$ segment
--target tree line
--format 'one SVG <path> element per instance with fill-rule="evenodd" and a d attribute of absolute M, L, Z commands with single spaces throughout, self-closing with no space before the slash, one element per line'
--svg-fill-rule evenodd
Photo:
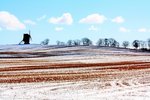
<path fill-rule="evenodd" d="M 139 40 L 135 40 L 131 43 L 128 41 L 123 41 L 121 45 L 117 40 L 116 40 L 112 38 L 102 38 L 98 39 L 98 40 L 96 44 L 97 46 L 102 47 L 102 46 L 105 47 L 121 47 L 121 46 L 125 48 L 128 48 L 130 45 L 130 47 L 132 46 L 137 49 L 139 48 L 140 49 L 146 50 L 150 49 L 150 39 L 147 39 L 147 41 Z M 91 41 L 89 38 L 85 37 L 86 38 L 82 38 L 80 41 L 79 39 L 75 40 L 69 40 L 65 43 L 66 42 L 56 41 L 56 45 L 61 46 L 82 46 L 80 45 L 84 46 L 88 46 L 93 45 L 92 39 Z M 43 45 L 48 45 L 49 43 L 49 39 L 46 39 L 40 43 Z"/>

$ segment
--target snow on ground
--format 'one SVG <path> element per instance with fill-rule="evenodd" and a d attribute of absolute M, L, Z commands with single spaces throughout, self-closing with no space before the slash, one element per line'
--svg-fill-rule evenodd
<path fill-rule="evenodd" d="M 35 77 L 35 73 L 39 75 L 39 77 L 49 75 L 50 77 L 63 75 L 61 77 L 69 75 L 79 77 L 79 80 L 69 79 L 71 80 L 42 81 L 44 82 L 19 83 L 0 83 L 0 100 L 150 100 L 150 53 L 135 52 L 131 52 L 130 50 L 111 48 L 107 48 L 103 47 L 102 48 L 92 47 L 58 47 L 52 46 L 30 45 L 5 45 L 0 47 L 0 80 L 5 79 L 13 78 L 32 77 L 32 75 L 30 76 L 28 75 L 33 73 L 34 78 Z M 142 62 L 135 64 L 119 65 L 99 66 L 79 67 L 75 67 L 47 69 L 20 70 L 13 71 L 9 70 L 7 71 L 3 71 L 2 68 L 16 67 L 20 67 L 20 68 L 24 67 L 37 66 L 46 66 L 49 64 L 89 64 L 117 62 L 127 62 L 125 61 L 134 62 Z M 85 75 L 90 76 L 94 75 L 98 77 L 92 78 L 81 78 L 80 80 L 81 75 Z M 99 74 L 105 75 L 103 76 L 98 76 Z M 131 67 L 127 70 L 126 67 Z M 5 77 L 4 75 L 11 75 Z M 69 73 L 67 75 L 64 73 Z M 138 67 L 139 69 L 135 68 Z"/>
<path fill-rule="evenodd" d="M 138 85 L 127 87 L 119 87 L 115 86 L 115 85 L 110 88 L 102 89 L 98 87 L 102 85 L 101 83 L 100 80 L 95 80 L 93 81 L 87 81 L 71 82 L 53 83 L 38 83 L 14 84 L 9 84 L 3 85 L 0 89 L 0 99 L 3 100 L 46 100 L 149 100 L 150 98 L 150 84 L 142 85 Z M 114 80 L 109 83 L 114 84 L 115 80 Z"/>

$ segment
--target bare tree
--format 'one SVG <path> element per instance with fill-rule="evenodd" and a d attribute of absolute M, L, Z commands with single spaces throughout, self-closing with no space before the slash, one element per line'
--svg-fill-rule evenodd
<path fill-rule="evenodd" d="M 146 42 L 142 40 L 140 42 L 139 40 L 140 43 L 140 47 L 143 48 L 141 49 L 146 48 Z"/>
<path fill-rule="evenodd" d="M 68 40 L 67 45 L 69 46 L 73 46 L 74 45 L 74 41 L 72 40 Z"/>
<path fill-rule="evenodd" d="M 150 50 L 150 39 L 148 39 L 148 46 Z"/>
<path fill-rule="evenodd" d="M 73 41 L 75 46 L 79 46 L 81 43 L 81 41 L 77 39 L 78 40 L 75 40 Z"/>
<path fill-rule="evenodd" d="M 82 38 L 82 40 L 81 40 L 84 46 L 88 46 L 92 44 L 92 41 L 88 38 Z"/>
<path fill-rule="evenodd" d="M 118 42 L 114 39 L 113 38 L 109 38 L 108 40 L 109 44 L 109 46 L 113 47 L 117 47 Z"/>
<path fill-rule="evenodd" d="M 60 42 L 61 47 L 62 46 L 65 46 L 65 42 Z"/>
<path fill-rule="evenodd" d="M 105 46 L 109 46 L 109 39 L 105 38 L 104 40 L 104 44 Z"/>
<path fill-rule="evenodd" d="M 129 46 L 129 41 L 123 41 L 122 45 L 125 49 L 126 48 Z"/>
<path fill-rule="evenodd" d="M 60 46 L 64 46 L 65 44 L 65 43 L 60 41 L 56 41 L 57 45 Z"/>
<path fill-rule="evenodd" d="M 40 43 L 43 45 L 48 45 L 49 43 L 49 39 L 46 39 Z"/>
<path fill-rule="evenodd" d="M 114 39 L 113 38 L 109 38 L 108 41 L 108 46 L 115 47 L 119 47 L 119 42 L 118 42 Z"/>
<path fill-rule="evenodd" d="M 135 46 L 136 50 L 140 45 L 140 44 L 139 40 L 134 40 L 132 44 L 134 48 Z"/>
<path fill-rule="evenodd" d="M 104 39 L 99 39 L 97 42 L 97 46 L 104 46 L 104 41 L 105 43 Z"/>
<path fill-rule="evenodd" d="M 116 44 L 116 47 L 120 47 L 120 43 L 118 41 Z"/>
<path fill-rule="evenodd" d="M 56 41 L 57 45 L 60 45 L 62 43 L 60 41 Z"/>

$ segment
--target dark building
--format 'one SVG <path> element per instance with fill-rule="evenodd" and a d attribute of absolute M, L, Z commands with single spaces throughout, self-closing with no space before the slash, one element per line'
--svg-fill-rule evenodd
<path fill-rule="evenodd" d="M 30 44 L 30 40 L 31 38 L 30 34 L 24 34 L 23 36 L 23 40 L 24 44 Z"/>
<path fill-rule="evenodd" d="M 29 33 L 24 33 L 23 36 L 23 40 L 18 44 L 22 44 L 20 43 L 24 42 L 24 44 L 30 44 L 31 37 L 30 32 L 29 30 Z"/>

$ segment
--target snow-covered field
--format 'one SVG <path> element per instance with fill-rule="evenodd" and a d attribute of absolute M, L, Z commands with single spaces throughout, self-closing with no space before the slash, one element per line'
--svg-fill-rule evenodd
<path fill-rule="evenodd" d="M 0 100 L 150 100 L 150 53 L 139 52 L 132 50 L 121 49 L 104 47 L 93 47 L 95 46 L 88 47 L 84 46 L 76 47 L 64 47 L 52 46 L 30 45 L 4 45 L 0 47 Z"/>

